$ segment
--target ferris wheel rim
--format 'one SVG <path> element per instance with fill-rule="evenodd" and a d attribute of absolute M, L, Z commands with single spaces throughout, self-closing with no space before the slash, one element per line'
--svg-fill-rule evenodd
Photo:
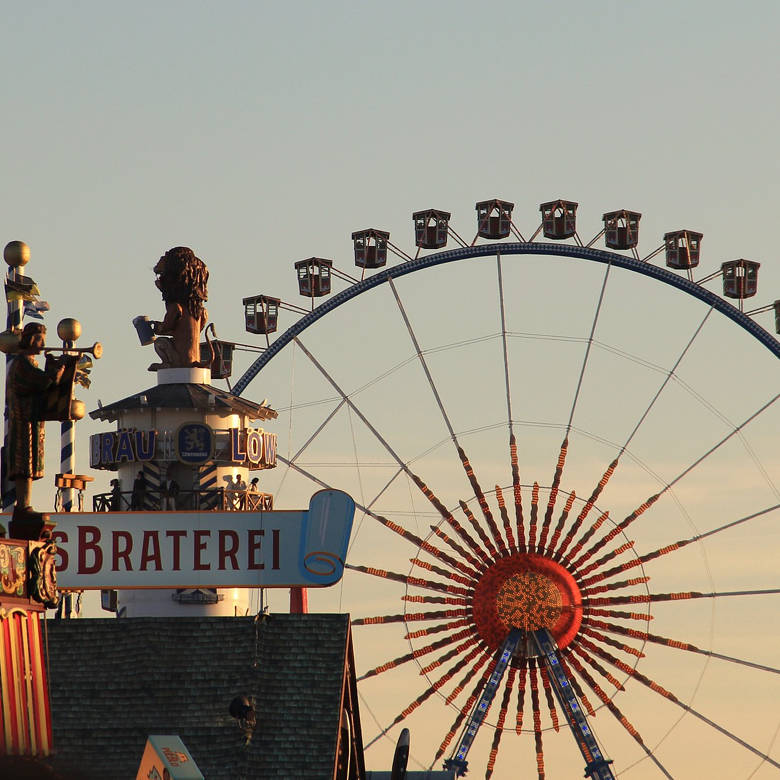
<path fill-rule="evenodd" d="M 537 255 L 581 259 L 614 266 L 649 277 L 679 290 L 703 302 L 730 319 L 756 339 L 776 357 L 780 358 L 780 340 L 721 296 L 697 283 L 664 268 L 636 258 L 604 250 L 574 245 L 542 242 L 493 242 L 438 252 L 385 268 L 337 293 L 303 316 L 273 341 L 258 357 L 233 386 L 233 395 L 240 396 L 265 365 L 299 335 L 327 314 L 365 292 L 391 280 L 425 269 L 463 260 L 500 255 Z"/>
<path fill-rule="evenodd" d="M 606 265 L 606 276 L 612 265 L 652 277 L 686 293 L 709 306 L 705 322 L 712 309 L 718 310 L 756 338 L 776 356 L 780 358 L 780 343 L 745 314 L 720 296 L 663 268 L 652 266 L 640 260 L 611 252 L 582 247 L 555 244 L 503 243 L 490 243 L 442 252 L 387 268 L 333 296 L 301 318 L 293 327 L 289 328 L 274 341 L 266 352 L 241 379 L 242 384 L 233 391 L 240 394 L 250 382 L 271 359 L 289 345 L 299 345 L 307 352 L 296 337 L 327 314 L 361 294 L 386 282 L 395 291 L 392 280 L 413 272 L 460 260 L 489 257 L 498 258 L 500 274 L 501 257 L 509 255 L 541 255 L 588 259 Z M 686 715 L 687 710 L 700 716 L 688 707 L 671 725 L 666 733 L 637 759 L 634 764 L 650 759 L 659 767 L 655 754 L 658 747 Z M 708 656 L 701 668 L 696 688 L 687 700 L 690 705 L 703 674 L 711 662 Z M 771 760 L 737 738 L 739 742 L 747 747 L 764 761 Z M 386 727 L 376 721 L 381 730 L 377 738 L 385 736 L 392 724 Z M 343 399 L 347 397 L 341 389 L 336 387 Z M 333 383 L 325 371 L 324 377 Z M 738 426 L 733 430 L 738 431 L 742 426 Z M 511 731 L 510 727 L 501 731 Z"/>

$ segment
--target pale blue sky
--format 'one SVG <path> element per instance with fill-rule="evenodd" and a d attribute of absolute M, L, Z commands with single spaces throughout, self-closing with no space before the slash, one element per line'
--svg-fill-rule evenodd
<path fill-rule="evenodd" d="M 436 2 L 354 3 L 143 2 L 1 3 L 0 92 L 3 107 L 0 212 L 2 243 L 21 238 L 32 248 L 29 272 L 52 305 L 50 332 L 63 316 L 77 316 L 84 324 L 83 344 L 103 341 L 106 356 L 93 369 L 93 390 L 79 393 L 90 409 L 154 384 L 151 350 L 140 348 L 130 320 L 139 313 L 158 317 L 162 306 L 150 270 L 162 252 L 177 244 L 190 245 L 211 269 L 209 311 L 221 338 L 250 341 L 243 329 L 241 297 L 262 291 L 305 306 L 295 292 L 292 262 L 316 254 L 352 273 L 350 233 L 367 226 L 389 229 L 394 243 L 411 250 L 411 212 L 430 207 L 449 210 L 461 236 L 474 236 L 474 202 L 496 196 L 516 202 L 515 222 L 527 237 L 538 224 L 538 203 L 558 197 L 580 201 L 579 232 L 586 241 L 598 232 L 602 213 L 622 207 L 639 211 L 642 255 L 659 245 L 664 231 L 686 227 L 705 233 L 700 276 L 739 256 L 761 262 L 758 294 L 746 309 L 780 299 L 776 228 L 780 189 L 777 35 L 780 11 L 777 2 L 583 3 L 566 0 L 553 4 Z M 684 378 L 735 423 L 777 391 L 778 363 L 718 323 Z M 603 340 L 667 368 L 705 311 L 662 292 L 656 302 L 631 281 L 608 301 Z M 600 277 L 559 271 L 533 285 L 520 278 L 524 312 L 533 312 L 537 332 L 586 335 Z M 681 391 L 663 407 L 670 430 L 685 421 L 697 434 L 676 438 L 659 424 L 636 447 L 654 470 L 668 480 L 725 429 Z M 750 510 L 773 493 L 749 457 L 747 471 L 733 471 L 745 451 L 720 459 L 695 487 L 680 492 L 692 524 L 706 530 L 715 511 L 740 512 L 740 501 L 722 487 L 739 474 Z M 756 549 L 768 550 L 758 576 L 767 574 L 778 540 L 750 536 L 709 549 L 715 582 L 749 584 Z M 298 357 L 299 385 L 290 387 L 288 362 L 251 386 L 246 395 L 284 408 L 294 396 L 333 396 L 315 385 L 300 386 L 306 367 Z M 734 689 L 749 690 L 749 683 L 730 667 L 707 671 L 701 707 L 714 717 L 734 706 Z M 524 394 L 576 358 L 550 359 L 541 350 L 517 370 L 518 417 L 536 419 L 521 406 Z M 588 407 L 588 394 L 604 397 L 600 384 L 585 384 L 582 426 L 616 442 L 627 432 L 608 405 Z M 749 439 L 771 481 L 780 473 L 775 444 L 778 412 Z M 607 354 L 600 374 L 603 388 L 634 399 L 660 380 L 638 370 L 616 387 Z M 735 636 L 722 629 L 727 612 L 713 632 L 747 657 L 754 647 L 775 657 L 779 633 Z M 361 350 L 359 330 L 372 312 L 369 304 L 351 319 L 343 313 L 321 332 Z M 675 777 L 696 776 L 685 762 L 686 746 L 711 735 L 683 729 L 664 749 Z M 430 317 L 411 288 L 409 303 L 432 346 L 445 343 L 449 320 Z M 412 736 L 423 762 L 451 714 L 418 722 Z M 279 418 L 280 453 L 302 442 L 316 421 Z M 762 715 L 761 748 L 768 748 L 777 719 L 775 701 L 758 692 L 751 701 Z M 609 500 L 627 505 L 652 483 L 638 466 Z M 46 487 L 35 486 L 42 505 L 50 501 L 49 475 L 58 470 L 57 430 L 51 425 Z M 369 703 L 385 721 L 420 691 L 392 682 L 401 698 L 381 714 L 383 693 Z M 446 277 L 432 296 L 467 306 L 466 291 Z M 734 776 L 746 777 L 755 764 L 726 748 L 712 760 L 733 761 Z M 78 425 L 80 465 L 87 468 L 87 436 L 102 428 L 89 420 Z M 467 351 L 450 363 L 453 386 L 479 358 Z M 588 451 L 577 493 L 591 487 L 589 465 L 609 461 L 604 452 Z M 355 362 L 352 389 L 369 377 L 373 355 Z M 660 523 L 648 530 L 647 545 L 679 537 Z M 290 478 L 283 499 L 300 508 L 309 502 Z M 360 664 L 361 642 L 378 664 L 385 652 L 356 630 Z M 645 332 L 634 348 L 625 324 L 633 313 Z M 391 745 L 369 752 L 369 767 L 384 768 Z M 544 481 L 554 460 L 546 448 L 538 472 L 527 477 Z M 438 434 L 403 453 L 412 458 L 444 437 Z M 724 344 L 746 353 L 731 372 Z M 658 777 L 647 761 L 628 777 Z M 752 604 L 757 625 L 778 621 Z M 473 398 L 488 398 L 489 389 L 463 384 Z M 401 360 L 409 346 L 401 341 L 386 351 Z M 689 695 L 699 672 L 692 672 L 679 684 Z M 346 421 L 338 446 L 353 446 Z M 403 375 L 388 397 L 407 392 Z M 427 464 L 435 477 L 440 465 L 434 454 Z M 387 541 L 368 534 L 369 549 Z M 773 330 L 771 314 L 764 314 L 760 324 Z M 364 712 L 364 733 L 376 731 Z M 234 377 L 249 363 L 240 356 Z M 399 608 L 395 593 L 385 612 Z M 473 426 L 465 410 L 461 426 Z"/>

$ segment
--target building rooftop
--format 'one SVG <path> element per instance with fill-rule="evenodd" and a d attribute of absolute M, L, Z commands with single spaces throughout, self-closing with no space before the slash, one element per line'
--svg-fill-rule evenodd
<path fill-rule="evenodd" d="M 265 402 L 258 404 L 209 385 L 193 383 L 160 384 L 90 412 L 90 416 L 94 419 L 113 421 L 117 420 L 122 412 L 144 409 L 176 408 L 181 409 L 196 409 L 207 412 L 229 414 L 239 414 L 258 420 L 274 419 L 279 415 Z"/>
<path fill-rule="evenodd" d="M 204 776 L 210 780 L 248 778 L 319 780 L 333 777 L 337 762 L 342 709 L 350 709 L 356 724 L 357 763 L 362 767 L 362 751 L 348 614 L 282 614 L 258 617 L 90 619 L 47 622 L 50 665 L 50 693 L 55 755 L 51 762 L 56 770 L 87 780 L 98 778 L 135 779 L 149 734 L 176 734 L 182 739 Z M 232 699 L 245 695 L 256 707 L 256 728 L 246 733 L 228 712 Z"/>

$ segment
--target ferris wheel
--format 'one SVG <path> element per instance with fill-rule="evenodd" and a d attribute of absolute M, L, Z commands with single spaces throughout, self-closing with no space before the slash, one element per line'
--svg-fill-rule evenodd
<path fill-rule="evenodd" d="M 399 731 L 410 727 L 416 764 L 474 775 L 564 777 L 584 769 L 586 777 L 775 777 L 780 769 L 778 718 L 780 622 L 777 618 L 780 497 L 776 435 L 780 427 L 780 342 L 760 322 L 773 311 L 780 328 L 780 301 L 745 311 L 745 301 L 758 293 L 758 262 L 732 259 L 697 280 L 703 234 L 684 229 L 666 233 L 659 247 L 643 257 L 638 252 L 640 213 L 624 210 L 606 213 L 597 236 L 585 243 L 577 230 L 577 204 L 564 199 L 543 203 L 539 227 L 526 239 L 517 228 L 511 202 L 495 199 L 477 203 L 476 234 L 469 243 L 454 230 L 449 213 L 433 209 L 413 213 L 415 255 L 408 254 L 377 228 L 351 234 L 359 280 L 320 257 L 295 263 L 300 293 L 312 299 L 329 295 L 335 278 L 348 284 L 309 311 L 264 294 L 244 299 L 247 329 L 267 336 L 267 348 L 232 388 L 239 395 L 258 376 L 265 394 L 288 388 L 288 398 L 278 397 L 281 464 L 273 487 L 278 503 L 320 485 L 349 491 L 359 506 L 341 587 L 312 595 L 316 608 L 349 611 L 353 616 L 367 764 L 387 767 Z M 285 308 L 303 316 L 272 340 Z M 402 262 L 387 266 L 389 252 Z"/>

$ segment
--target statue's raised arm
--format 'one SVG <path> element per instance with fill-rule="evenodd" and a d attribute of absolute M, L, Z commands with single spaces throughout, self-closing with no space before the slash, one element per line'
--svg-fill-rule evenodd
<path fill-rule="evenodd" d="M 166 307 L 164 319 L 151 322 L 153 332 L 157 337 L 154 342 L 155 349 L 162 362 L 149 365 L 149 371 L 156 371 L 162 368 L 199 367 L 209 367 L 210 361 L 202 362 L 200 358 L 200 335 L 209 320 L 204 304 L 208 300 L 207 286 L 209 273 L 204 263 L 188 247 L 174 247 L 164 254 L 153 268 L 157 277 L 155 283 L 161 293 Z"/>

